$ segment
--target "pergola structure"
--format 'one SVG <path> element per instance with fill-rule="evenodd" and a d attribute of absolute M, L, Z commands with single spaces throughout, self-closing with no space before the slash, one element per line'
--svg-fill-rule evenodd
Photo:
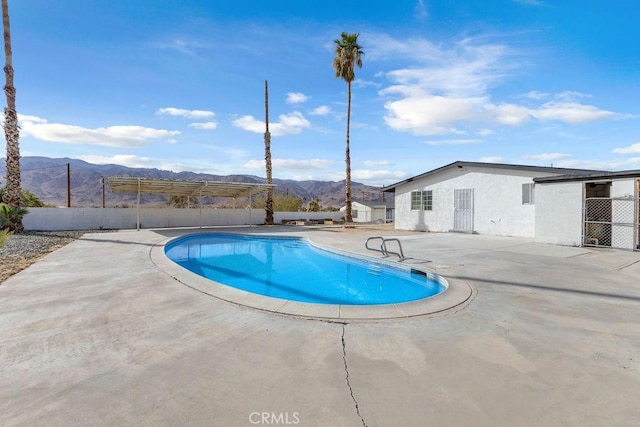
<path fill-rule="evenodd" d="M 108 177 L 108 181 L 112 192 L 117 193 L 130 193 L 137 194 L 137 227 L 139 230 L 139 224 L 140 194 L 156 194 L 168 196 L 209 197 L 230 197 L 234 199 L 234 208 L 236 198 L 241 197 L 251 198 L 255 195 L 266 191 L 270 188 L 274 188 L 275 184 L 247 183 L 209 181 L 198 181 L 140 178 L 135 177 Z"/>

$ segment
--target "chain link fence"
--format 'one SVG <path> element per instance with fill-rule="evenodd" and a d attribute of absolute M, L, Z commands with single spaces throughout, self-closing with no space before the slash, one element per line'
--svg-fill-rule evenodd
<path fill-rule="evenodd" d="M 598 246 L 631 249 L 636 249 L 638 245 L 638 231 L 640 227 L 640 220 L 638 216 L 638 199 L 627 197 L 625 198 L 586 198 L 584 204 L 584 231 L 583 242 L 585 246 Z"/>

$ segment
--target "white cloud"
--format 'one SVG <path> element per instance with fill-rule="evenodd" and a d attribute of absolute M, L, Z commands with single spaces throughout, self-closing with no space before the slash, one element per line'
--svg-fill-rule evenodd
<path fill-rule="evenodd" d="M 427 18 L 428 14 L 427 9 L 424 3 L 424 0 L 418 0 L 415 7 L 415 15 L 418 20 L 422 20 Z"/>
<path fill-rule="evenodd" d="M 189 110 L 170 107 L 162 108 L 157 110 L 156 114 L 161 115 L 166 115 L 182 117 L 192 119 L 205 119 L 210 118 L 215 116 L 215 113 L 211 111 L 201 110 Z"/>
<path fill-rule="evenodd" d="M 36 116 L 18 114 L 18 119 L 20 123 L 28 122 L 35 123 L 47 123 L 47 120 Z"/>
<path fill-rule="evenodd" d="M 514 104 L 506 104 L 496 105 L 488 104 L 483 107 L 491 119 L 498 123 L 502 124 L 515 126 L 523 124 L 534 118 L 542 122 L 549 121 L 558 121 L 570 124 L 579 124 L 591 122 L 607 118 L 620 117 L 620 114 L 600 109 L 594 106 L 572 102 L 564 102 L 550 101 L 537 108 L 531 108 Z"/>
<path fill-rule="evenodd" d="M 384 160 L 382 161 L 374 161 L 366 160 L 368 161 L 364 161 L 363 164 L 368 167 L 383 166 L 388 166 L 393 164 L 389 161 Z"/>
<path fill-rule="evenodd" d="M 554 95 L 554 99 L 567 102 L 572 102 L 577 100 L 580 99 L 587 98 L 591 98 L 592 96 L 591 95 L 575 91 L 571 91 L 567 90 L 567 91 L 560 92 Z"/>
<path fill-rule="evenodd" d="M 624 161 L 595 160 L 581 160 L 578 159 L 572 160 L 561 161 L 553 164 L 556 167 L 569 168 L 588 169 L 605 171 L 628 168 L 629 164 L 633 164 L 633 159 L 628 159 Z"/>
<path fill-rule="evenodd" d="M 532 111 L 531 115 L 536 118 L 542 121 L 562 121 L 571 124 L 578 124 L 596 121 L 602 119 L 615 117 L 620 115 L 610 111 L 602 110 L 594 106 L 571 102 L 554 102 L 544 103 L 541 108 Z"/>
<path fill-rule="evenodd" d="M 469 144 L 473 144 L 482 142 L 484 140 L 478 139 L 445 139 L 443 140 L 437 140 L 425 141 L 424 143 L 428 145 L 452 145 Z"/>
<path fill-rule="evenodd" d="M 491 163 L 500 163 L 504 162 L 504 157 L 496 156 L 486 156 L 488 157 L 483 157 L 479 160 L 480 162 Z"/>
<path fill-rule="evenodd" d="M 213 130 L 217 128 L 217 123 L 212 121 L 208 121 L 210 122 L 203 122 L 193 123 L 189 124 L 189 128 L 190 127 L 203 130 Z"/>
<path fill-rule="evenodd" d="M 490 135 L 494 133 L 494 131 L 489 129 L 482 129 L 476 132 L 479 136 L 486 136 Z"/>
<path fill-rule="evenodd" d="M 490 90 L 500 85 L 518 68 L 517 52 L 508 46 L 483 42 L 472 39 L 465 39 L 448 46 L 436 45 L 424 39 L 397 40 L 385 35 L 373 35 L 368 53 L 370 59 L 392 60 L 402 56 L 418 64 L 410 68 L 397 69 L 385 73 L 392 85 L 379 91 L 379 95 L 390 98 L 384 105 L 386 112 L 383 120 L 392 129 L 417 135 L 438 135 L 468 133 L 471 127 L 484 123 L 493 123 L 512 126 L 522 125 L 534 119 L 542 122 L 557 121 L 575 125 L 605 119 L 618 118 L 624 115 L 586 104 L 580 101 L 590 95 L 566 90 L 554 95 L 551 101 L 538 105 L 498 102 L 491 100 Z M 552 96 L 535 90 L 518 97 L 533 101 L 540 101 Z"/>
<path fill-rule="evenodd" d="M 127 154 L 120 154 L 112 156 L 86 155 L 77 156 L 80 159 L 95 164 L 114 164 L 134 168 L 155 168 L 177 172 L 187 171 L 192 172 L 211 173 L 215 170 L 210 163 L 200 164 L 196 161 L 187 163 L 177 162 L 158 159 L 153 159 L 146 157 Z"/>
<path fill-rule="evenodd" d="M 298 134 L 305 128 L 311 127 L 311 123 L 299 112 L 295 111 L 288 114 L 279 115 L 279 121 L 274 123 L 269 123 L 270 134 L 275 137 L 291 134 Z M 240 117 L 232 122 L 233 125 L 244 130 L 257 133 L 265 133 L 265 122 L 256 119 L 250 115 L 246 115 L 241 117 Z"/>
<path fill-rule="evenodd" d="M 81 155 L 77 158 L 93 164 L 98 164 L 102 165 L 107 164 L 114 164 L 134 168 L 149 168 L 155 166 L 151 159 L 147 157 L 136 156 L 136 155 L 121 154 L 119 155 L 110 156 L 88 155 Z"/>
<path fill-rule="evenodd" d="M 532 110 L 526 107 L 513 104 L 508 104 L 496 105 L 488 104 L 483 107 L 490 117 L 497 123 L 507 125 L 520 125 L 526 122 L 531 118 Z"/>
<path fill-rule="evenodd" d="M 618 154 L 627 154 L 640 153 L 640 143 L 635 143 L 627 147 L 613 149 L 612 152 Z"/>
<path fill-rule="evenodd" d="M 334 161 L 323 159 L 310 159 L 306 160 L 290 159 L 283 159 L 275 158 L 271 160 L 273 169 L 291 169 L 295 170 L 324 169 L 331 167 Z M 246 168 L 251 169 L 265 169 L 265 160 L 251 160 L 242 165 Z"/>
<path fill-rule="evenodd" d="M 310 98 L 302 93 L 296 92 L 289 92 L 291 93 L 287 93 L 286 103 L 289 104 L 298 104 L 306 102 L 306 101 Z"/>
<path fill-rule="evenodd" d="M 558 160 L 564 158 L 571 157 L 571 154 L 563 153 L 559 153 L 555 152 L 557 153 L 544 153 L 532 155 L 524 155 L 523 158 L 527 159 L 547 161 Z"/>
<path fill-rule="evenodd" d="M 381 92 L 382 95 L 401 94 L 405 98 L 395 101 L 390 101 L 385 104 L 388 113 L 384 117 L 385 123 L 392 129 L 411 132 L 415 135 L 438 135 L 454 133 L 462 133 L 452 125 L 462 120 L 472 120 L 478 117 L 478 112 L 472 99 L 437 96 L 427 93 L 418 88 L 412 88 L 396 86 L 388 88 Z"/>
<path fill-rule="evenodd" d="M 163 139 L 171 143 L 175 142 L 174 137 L 181 133 L 178 131 L 174 131 L 129 125 L 113 126 L 90 129 L 79 126 L 55 123 L 49 123 L 44 119 L 33 116 L 21 116 L 21 132 L 22 136 L 34 138 L 45 141 L 75 144 L 84 144 L 114 147 L 142 147 L 147 145 L 150 139 Z"/>
<path fill-rule="evenodd" d="M 536 91 L 531 91 L 527 93 L 519 96 L 521 98 L 525 98 L 534 100 L 538 100 L 545 99 L 549 97 L 549 94 L 544 92 Z"/>
<path fill-rule="evenodd" d="M 507 59 L 514 55 L 507 46 L 499 44 L 481 44 L 473 39 L 463 39 L 452 45 L 447 47 L 436 45 L 424 39 L 412 39 L 405 41 L 398 41 L 387 38 L 377 38 L 375 47 L 375 55 L 389 56 L 394 57 L 400 54 L 418 62 L 419 66 L 389 71 L 386 75 L 394 84 L 420 88 L 424 91 L 435 94 L 458 97 L 471 97 L 485 94 L 488 88 L 496 86 L 516 67 L 516 62 Z"/>
<path fill-rule="evenodd" d="M 400 180 L 407 177 L 408 173 L 401 171 L 379 170 L 357 169 L 352 171 L 352 178 L 353 180 L 370 182 L 375 181 L 379 182 L 382 180 Z"/>
<path fill-rule="evenodd" d="M 174 50 L 186 55 L 192 56 L 195 55 L 197 50 L 209 47 L 208 45 L 195 40 L 191 40 L 183 38 L 178 38 L 165 42 L 154 43 L 153 46 L 160 49 L 165 49 Z"/>
<path fill-rule="evenodd" d="M 317 107 L 311 111 L 310 115 L 325 116 L 331 113 L 331 108 L 325 105 L 321 106 Z"/>

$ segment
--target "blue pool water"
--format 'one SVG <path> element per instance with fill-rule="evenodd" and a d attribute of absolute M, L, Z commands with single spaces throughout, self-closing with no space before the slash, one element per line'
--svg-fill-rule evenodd
<path fill-rule="evenodd" d="M 344 256 L 317 248 L 302 239 L 296 238 L 249 236 L 230 234 L 197 234 L 181 238 L 168 244 L 165 249 L 166 255 L 175 262 L 190 271 L 219 283 L 247 291 L 271 297 L 311 303 L 358 305 L 383 304 L 406 302 L 426 298 L 442 292 L 445 288 L 439 283 L 414 270 L 408 271 L 386 265 Z"/>

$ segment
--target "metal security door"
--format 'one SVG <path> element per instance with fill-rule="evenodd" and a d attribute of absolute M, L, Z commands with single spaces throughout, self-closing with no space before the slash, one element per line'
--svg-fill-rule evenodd
<path fill-rule="evenodd" d="M 474 228 L 473 219 L 473 210 L 474 204 L 473 189 L 454 189 L 454 226 L 453 230 L 457 231 L 472 232 Z"/>

